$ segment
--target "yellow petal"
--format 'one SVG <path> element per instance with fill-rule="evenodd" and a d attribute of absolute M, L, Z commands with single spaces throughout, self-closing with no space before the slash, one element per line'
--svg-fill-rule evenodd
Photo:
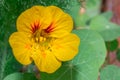
<path fill-rule="evenodd" d="M 70 34 L 68 35 L 67 35 L 62 38 L 58 39 L 55 41 L 54 41 L 53 45 L 52 50 L 54 53 L 54 54 L 58 59 L 58 60 L 62 61 L 66 61 L 70 60 L 74 58 L 78 52 L 78 48 L 80 43 L 80 39 L 74 34 Z"/>
<path fill-rule="evenodd" d="M 27 65 L 31 63 L 32 61 L 30 55 L 31 57 L 31 42 L 29 40 L 28 35 L 27 37 L 24 33 L 20 32 L 16 32 L 12 34 L 9 39 L 10 46 L 12 47 L 13 53 L 16 59 L 22 64 Z"/>
<path fill-rule="evenodd" d="M 64 31 L 71 32 L 71 31 L 73 28 L 73 21 L 71 17 L 72 16 L 70 16 L 66 13 L 61 10 L 60 8 L 53 6 L 49 6 L 45 9 L 49 12 L 47 13 L 50 13 L 52 18 L 52 22 L 50 26 L 49 24 L 49 28 L 51 26 L 53 29 L 50 34 L 50 36 L 59 37 L 62 33 L 63 35 Z"/>
<path fill-rule="evenodd" d="M 56 71 L 61 65 L 61 62 L 57 60 L 53 53 L 52 53 L 49 51 L 44 51 L 46 52 L 42 52 L 32 56 L 33 59 L 35 63 L 39 70 L 43 72 L 52 73 Z"/>
<path fill-rule="evenodd" d="M 48 26 L 51 22 L 51 16 L 50 18 L 48 14 L 47 16 L 45 10 L 44 12 L 45 8 L 46 7 L 40 6 L 35 6 L 31 7 L 32 8 L 25 10 L 27 11 L 22 12 L 20 16 L 18 17 L 17 22 L 17 29 L 18 31 L 22 31 L 27 33 L 31 33 L 32 31 L 32 26 L 34 25 L 38 25 L 39 23 L 39 28 L 42 29 L 42 27 Z"/>

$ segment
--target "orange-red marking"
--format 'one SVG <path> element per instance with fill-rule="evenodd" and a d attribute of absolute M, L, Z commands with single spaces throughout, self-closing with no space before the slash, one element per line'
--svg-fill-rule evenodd
<path fill-rule="evenodd" d="M 38 22 L 34 23 L 32 26 L 31 24 L 32 29 L 32 33 L 34 33 L 40 28 L 40 24 Z"/>
<path fill-rule="evenodd" d="M 53 23 L 52 23 L 47 27 L 49 28 L 45 29 L 45 32 L 48 33 L 52 32 L 54 28 L 53 27 Z"/>

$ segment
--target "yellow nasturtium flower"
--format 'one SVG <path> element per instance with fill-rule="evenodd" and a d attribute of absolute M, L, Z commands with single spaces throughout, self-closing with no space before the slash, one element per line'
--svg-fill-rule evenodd
<path fill-rule="evenodd" d="M 61 65 L 61 62 L 70 60 L 74 58 L 78 52 L 78 47 L 80 43 L 80 39 L 74 34 L 69 32 L 71 32 L 73 28 L 73 22 L 71 17 L 67 14 L 63 12 L 60 8 L 53 6 L 44 7 L 42 6 L 33 6 L 33 7 L 25 11 L 18 17 L 17 22 L 17 32 L 15 32 L 10 36 L 9 41 L 9 42 L 11 46 L 15 57 L 21 64 L 26 65 L 30 64 L 33 61 L 40 71 L 44 72 L 51 73 L 55 72 Z"/>

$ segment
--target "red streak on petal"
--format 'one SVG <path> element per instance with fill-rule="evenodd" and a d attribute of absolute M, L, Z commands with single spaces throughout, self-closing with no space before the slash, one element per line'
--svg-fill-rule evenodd
<path fill-rule="evenodd" d="M 38 22 L 35 22 L 32 26 L 31 24 L 31 29 L 32 33 L 34 33 L 39 29 L 40 25 Z"/>
<path fill-rule="evenodd" d="M 45 32 L 48 33 L 52 32 L 54 28 L 53 27 L 53 23 L 52 23 L 47 27 L 49 28 L 45 29 Z"/>

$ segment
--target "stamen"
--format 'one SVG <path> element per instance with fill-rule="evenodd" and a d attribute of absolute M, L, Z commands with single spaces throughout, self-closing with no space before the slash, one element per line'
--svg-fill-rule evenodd
<path fill-rule="evenodd" d="M 40 42 L 44 41 L 43 40 L 43 37 L 40 37 Z"/>
<path fill-rule="evenodd" d="M 35 39 L 37 43 L 39 40 L 40 39 L 36 37 Z"/>
<path fill-rule="evenodd" d="M 46 41 L 46 38 L 43 38 L 43 41 Z"/>
<path fill-rule="evenodd" d="M 40 42 L 46 41 L 46 38 L 44 37 L 40 37 Z"/>

